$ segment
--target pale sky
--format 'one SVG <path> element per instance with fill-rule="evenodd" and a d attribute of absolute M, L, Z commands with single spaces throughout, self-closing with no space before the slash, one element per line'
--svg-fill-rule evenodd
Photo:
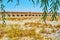
<path fill-rule="evenodd" d="M 3 2 L 5 6 L 5 9 L 7 12 L 43 12 L 42 8 L 40 8 L 40 5 L 38 5 L 37 6 L 35 5 L 34 7 L 33 3 L 30 1 L 29 0 L 20 0 L 20 5 L 17 6 L 14 5 L 16 4 L 16 0 L 13 1 L 13 3 L 10 2 L 10 3 L 7 3 L 7 0 L 3 0 Z M 58 10 L 58 13 L 60 10 Z M 59 9 L 60 9 L 60 8 Z M 0 10 L 1 11 L 1 10 Z"/>

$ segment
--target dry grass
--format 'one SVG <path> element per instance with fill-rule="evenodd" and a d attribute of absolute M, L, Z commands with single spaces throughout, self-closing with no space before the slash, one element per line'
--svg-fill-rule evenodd
<path fill-rule="evenodd" d="M 52 40 L 53 38 L 52 37 L 47 37 L 53 33 L 56 33 L 60 29 L 60 24 L 59 25 L 55 25 L 53 26 L 51 24 L 48 24 L 47 23 L 46 24 L 42 21 L 42 16 L 35 16 L 33 17 L 32 15 L 30 18 L 28 15 L 27 17 L 19 17 L 19 18 L 6 18 L 6 20 L 13 22 L 14 21 L 15 21 L 13 24 L 6 24 L 6 27 L 2 27 L 3 24 L 0 24 L 0 40 L 2 40 L 4 37 L 8 37 L 9 39 L 8 40 L 10 39 L 10 40 L 25 40 L 26 39 L 26 40 L 29 40 L 30 39 L 30 40 Z M 54 22 L 51 20 L 51 16 L 48 16 L 46 20 L 48 21 Z M 60 21 L 60 16 L 57 16 L 56 20 L 53 21 Z M 26 38 L 27 36 L 29 39 Z M 49 29 L 46 29 L 46 28 L 49 28 Z M 37 32 L 37 30 L 40 30 Z M 46 34 L 46 36 L 43 35 Z M 0 20 L 2 19 L 0 18 Z M 15 22 L 17 22 L 16 24 Z M 48 34 L 50 34 L 48 35 Z M 17 21 L 18 21 L 18 22 Z M 14 23 L 15 23 L 15 24 Z M 25 38 L 24 38 L 25 37 Z M 45 37 L 46 37 L 46 38 Z M 33 38 L 33 39 L 32 39 Z"/>

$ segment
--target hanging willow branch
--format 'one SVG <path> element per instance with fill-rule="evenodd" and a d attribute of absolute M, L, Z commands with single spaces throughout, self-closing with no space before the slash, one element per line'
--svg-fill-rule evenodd
<path fill-rule="evenodd" d="M 5 5 L 3 4 L 3 0 L 0 0 L 1 8 L 2 17 L 3 25 L 1 26 L 5 27 L 6 23 L 5 22 L 6 18 L 5 17 L 5 8 L 4 10 Z M 7 3 L 12 2 L 14 1 L 12 0 L 8 0 Z M 19 5 L 19 0 L 17 0 L 16 6 L 17 5 Z"/>
<path fill-rule="evenodd" d="M 41 0 L 41 8 L 42 6 L 44 11 L 43 16 L 43 20 L 45 23 L 46 18 L 47 18 L 48 6 L 48 0 Z"/>
<path fill-rule="evenodd" d="M 59 11 L 60 1 L 58 0 L 53 0 L 55 1 L 51 0 L 52 1 L 50 5 L 51 6 L 50 9 L 50 13 L 51 11 L 53 13 L 52 17 L 52 21 L 56 19 L 57 13 L 58 9 Z"/>
<path fill-rule="evenodd" d="M 43 19 L 45 22 L 47 15 L 48 11 L 53 14 L 52 17 L 52 21 L 56 19 L 57 13 L 58 9 L 59 11 L 60 4 L 60 0 L 36 0 L 36 5 L 37 4 L 38 4 L 42 7 L 44 12 L 43 13 Z M 32 2 L 34 1 L 35 4 L 35 1 L 34 0 Z"/>
<path fill-rule="evenodd" d="M 5 12 L 4 7 L 5 7 L 3 3 L 2 4 L 2 0 L 0 0 L 1 8 L 2 13 L 1 11 L 2 15 L 2 19 L 3 23 L 2 27 L 5 27 L 5 13 L 4 15 Z"/>

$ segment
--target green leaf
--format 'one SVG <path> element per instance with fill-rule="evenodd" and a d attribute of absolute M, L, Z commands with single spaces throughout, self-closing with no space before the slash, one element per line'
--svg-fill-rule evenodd
<path fill-rule="evenodd" d="M 14 1 L 12 0 L 8 0 L 7 3 L 12 2 Z"/>
<path fill-rule="evenodd" d="M 4 8 L 6 6 L 4 4 L 0 4 L 2 5 L 0 6 Z"/>
<path fill-rule="evenodd" d="M 3 0 L 0 0 L 0 4 L 2 1 Z"/>
<path fill-rule="evenodd" d="M 56 19 L 54 18 L 56 18 L 54 14 L 52 16 L 52 21 Z"/>
<path fill-rule="evenodd" d="M 2 15 L 3 27 L 6 27 L 4 26 L 5 22 L 5 13 L 4 15 L 5 11 L 5 8 L 4 10 L 5 5 L 1 3 L 1 7 Z"/>
<path fill-rule="evenodd" d="M 57 12 L 56 10 L 52 16 L 52 21 L 56 19 L 57 13 Z"/>
<path fill-rule="evenodd" d="M 4 4 L 1 4 L 1 11 L 3 11 L 5 6 Z"/>
<path fill-rule="evenodd" d="M 16 6 L 17 5 L 19 5 L 19 0 L 17 0 Z"/>
<path fill-rule="evenodd" d="M 32 2 L 35 6 L 35 1 L 33 0 L 32 1 Z"/>
<path fill-rule="evenodd" d="M 39 4 L 39 0 L 37 0 L 36 3 L 36 5 Z"/>
<path fill-rule="evenodd" d="M 41 4 L 40 7 L 43 7 L 44 6 L 43 1 L 44 0 L 41 0 Z"/>
<path fill-rule="evenodd" d="M 45 9 L 43 15 L 42 13 L 43 17 L 43 21 L 45 22 L 47 17 L 47 13 Z"/>

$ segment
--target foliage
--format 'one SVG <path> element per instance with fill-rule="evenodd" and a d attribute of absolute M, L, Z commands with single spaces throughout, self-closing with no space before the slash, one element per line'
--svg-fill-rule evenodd
<path fill-rule="evenodd" d="M 60 0 L 35 0 L 37 1 L 33 0 L 30 0 L 28 1 L 32 1 L 34 5 L 38 5 L 39 3 L 40 7 L 44 8 L 42 9 L 43 11 L 43 15 L 42 13 L 43 17 L 43 21 L 45 21 L 47 16 L 47 13 L 49 12 L 53 14 L 52 16 L 52 20 L 54 20 L 55 19 L 57 15 L 57 11 L 59 8 L 60 4 Z M 3 12 L 2 15 L 2 19 L 4 24 L 5 22 L 5 13 L 4 15 L 5 9 L 4 10 L 5 5 L 3 4 L 3 0 L 0 0 L 1 10 Z M 21 0 L 15 0 L 17 1 L 16 4 L 17 5 L 19 5 L 19 1 Z M 13 0 L 8 0 L 7 3 L 11 2 L 12 4 Z M 48 11 L 48 10 L 49 10 L 50 11 Z"/>
<path fill-rule="evenodd" d="M 5 13 L 4 15 L 5 9 L 4 10 L 5 5 L 1 2 L 4 0 L 0 0 L 0 2 L 2 14 L 3 25 L 1 26 L 5 27 Z"/>
<path fill-rule="evenodd" d="M 43 15 L 43 19 L 45 22 L 47 15 L 48 12 L 49 12 L 53 14 L 52 16 L 52 20 L 56 20 L 55 19 L 57 15 L 57 10 L 58 12 L 60 4 L 60 0 L 38 0 L 34 1 L 35 0 L 32 1 L 34 5 L 35 2 L 35 4 L 39 4 L 40 6 L 41 7 L 42 7 L 44 12 Z M 48 10 L 49 10 L 50 11 L 48 11 Z"/>
<path fill-rule="evenodd" d="M 6 12 L 4 8 L 5 8 L 5 5 L 3 4 L 3 0 L 0 0 L 0 7 L 2 15 L 2 17 L 3 25 L 1 26 L 5 27 L 5 19 L 6 21 L 5 16 L 5 12 Z M 12 2 L 14 1 L 12 0 L 8 0 L 7 3 Z M 17 5 L 19 5 L 19 0 L 17 0 L 16 6 Z"/>

